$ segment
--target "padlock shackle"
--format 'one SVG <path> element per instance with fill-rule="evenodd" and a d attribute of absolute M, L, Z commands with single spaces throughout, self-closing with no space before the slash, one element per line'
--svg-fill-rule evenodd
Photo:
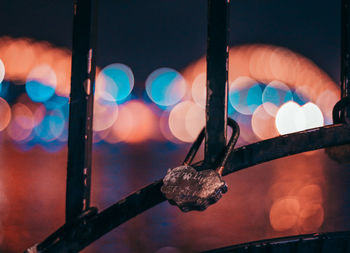
<path fill-rule="evenodd" d="M 190 165 L 192 162 L 194 158 L 197 153 L 197 152 L 203 141 L 205 136 L 205 128 L 203 128 L 199 134 L 195 141 L 192 145 L 183 163 L 185 165 Z"/>
<path fill-rule="evenodd" d="M 221 156 L 221 161 L 218 165 L 216 170 L 218 173 L 218 174 L 222 175 L 222 173 L 229 157 L 233 150 L 238 139 L 240 134 L 240 130 L 239 126 L 236 121 L 230 118 L 229 117 L 227 123 L 232 129 L 232 134 L 228 143 L 225 148 L 223 153 Z"/>
<path fill-rule="evenodd" d="M 226 163 L 230 153 L 231 153 L 238 139 L 240 133 L 240 129 L 238 124 L 233 119 L 229 118 L 227 120 L 228 127 L 229 125 L 232 129 L 232 135 L 229 141 L 224 150 L 221 154 L 219 159 L 220 163 L 216 164 L 215 163 L 215 168 L 219 168 L 216 170 L 221 176 L 221 173 Z M 205 128 L 203 128 L 194 142 L 191 147 L 183 163 L 185 165 L 190 165 L 192 162 L 200 146 L 204 139 L 205 135 Z"/>

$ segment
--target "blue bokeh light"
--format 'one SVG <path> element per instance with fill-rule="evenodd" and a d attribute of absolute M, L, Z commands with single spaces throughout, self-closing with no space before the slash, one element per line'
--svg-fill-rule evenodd
<path fill-rule="evenodd" d="M 263 103 L 271 103 L 277 106 L 278 107 L 287 102 L 293 100 L 293 94 L 291 90 L 290 90 L 288 86 L 281 82 L 275 81 L 274 81 L 267 85 L 263 92 L 262 97 Z"/>
<path fill-rule="evenodd" d="M 115 63 L 117 64 L 112 64 L 105 67 L 100 73 L 97 78 L 97 85 L 96 89 L 99 96 L 101 100 L 117 102 L 119 104 L 123 103 L 128 96 L 131 92 L 134 86 L 134 76 L 131 69 L 127 66 L 123 64 Z"/>
<path fill-rule="evenodd" d="M 45 107 L 49 110 L 55 109 L 59 109 L 63 107 L 68 104 L 69 100 L 67 97 L 57 96 L 59 95 L 53 95 L 50 99 L 44 102 Z"/>
<path fill-rule="evenodd" d="M 37 125 L 34 129 L 36 135 L 45 142 L 49 142 L 54 140 L 56 139 L 63 133 L 65 125 L 65 119 L 63 113 L 59 110 L 53 110 L 48 113 L 43 119 L 40 124 Z"/>
<path fill-rule="evenodd" d="M 300 92 L 294 91 L 292 95 L 293 96 L 293 100 L 297 103 L 302 106 L 303 105 L 307 103 L 308 101 L 309 103 L 309 99 L 304 95 Z"/>
<path fill-rule="evenodd" d="M 186 92 L 187 86 L 185 81 L 181 74 L 174 70 L 169 68 L 161 68 L 156 70 L 150 74 L 146 81 L 146 91 L 149 97 L 153 102 L 162 107 L 165 107 L 177 104 L 183 97 Z"/>
<path fill-rule="evenodd" d="M 31 100 L 35 102 L 42 102 L 46 101 L 51 98 L 54 94 L 55 92 L 55 88 L 51 86 L 37 80 L 28 80 L 25 85 L 26 91 Z"/>
<path fill-rule="evenodd" d="M 264 87 L 264 85 L 262 84 L 257 83 L 251 86 L 246 86 L 240 89 L 230 89 L 229 96 L 229 101 L 232 107 L 237 111 L 242 114 L 249 115 L 253 114 L 257 107 L 261 105 L 262 103 L 262 95 Z"/>

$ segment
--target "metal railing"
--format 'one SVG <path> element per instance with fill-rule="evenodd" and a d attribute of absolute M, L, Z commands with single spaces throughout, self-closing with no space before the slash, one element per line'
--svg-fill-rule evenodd
<path fill-rule="evenodd" d="M 90 204 L 91 158 L 92 137 L 93 87 L 95 76 L 95 71 L 97 8 L 98 0 L 74 0 L 74 11 L 72 72 L 68 150 L 67 186 L 66 205 L 66 223 L 54 233 L 40 243 L 27 250 L 27 252 L 78 252 L 108 232 L 139 214 L 166 200 L 160 190 L 163 183 L 161 179 L 139 190 L 104 210 L 100 212 Z M 254 165 L 287 156 L 312 150 L 348 144 L 350 143 L 350 117 L 348 112 L 350 87 L 349 83 L 350 69 L 350 0 L 342 0 L 342 34 L 341 57 L 341 102 L 337 104 L 333 112 L 335 124 L 281 136 L 255 143 L 235 149 L 229 155 L 227 163 L 223 171 L 223 176 Z M 229 0 L 208 0 L 208 37 L 207 60 L 207 95 L 205 141 L 205 159 L 199 165 L 209 168 L 217 158 L 220 151 L 226 146 L 228 59 L 228 18 Z M 219 252 L 237 252 L 227 247 Z M 349 237 L 347 232 L 345 236 L 347 241 Z M 253 247 L 252 244 L 246 247 Z"/>

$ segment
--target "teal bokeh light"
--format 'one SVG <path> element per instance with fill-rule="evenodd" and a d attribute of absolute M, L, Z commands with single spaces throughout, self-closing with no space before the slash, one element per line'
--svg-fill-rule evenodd
<path fill-rule="evenodd" d="M 37 80 L 30 80 L 26 82 L 25 88 L 28 95 L 31 100 L 35 102 L 44 102 L 51 98 L 54 94 L 55 92 L 55 88 L 51 86 Z"/>
<path fill-rule="evenodd" d="M 134 86 L 134 76 L 131 69 L 127 66 L 123 64 L 115 63 L 117 64 L 112 64 L 105 67 L 97 77 L 97 85 L 96 89 L 100 96 L 100 99 L 109 102 L 113 101 L 119 104 L 125 101 L 125 100 L 129 95 L 131 93 Z"/>
<path fill-rule="evenodd" d="M 187 86 L 185 81 L 181 74 L 174 70 L 169 68 L 161 68 L 156 70 L 150 74 L 146 81 L 146 90 L 147 94 L 151 100 L 155 103 L 160 106 L 165 106 L 165 107 L 174 105 L 182 99 L 186 92 Z"/>
<path fill-rule="evenodd" d="M 229 101 L 231 105 L 234 109 L 240 113 L 245 115 L 249 115 L 253 114 L 257 107 L 261 105 L 262 103 L 262 95 L 264 87 L 262 84 L 257 83 L 252 85 L 241 87 L 239 88 L 241 89 L 230 89 L 229 94 Z"/>
<path fill-rule="evenodd" d="M 293 100 L 293 93 L 289 88 L 288 86 L 281 82 L 277 81 L 274 81 L 267 85 L 263 92 L 262 97 L 263 103 L 271 103 L 277 106 L 278 107 L 287 102 Z"/>

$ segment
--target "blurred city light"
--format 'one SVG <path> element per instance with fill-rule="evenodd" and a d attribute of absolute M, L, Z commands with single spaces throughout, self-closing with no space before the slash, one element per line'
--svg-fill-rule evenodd
<path fill-rule="evenodd" d="M 187 128 L 186 129 L 186 125 L 188 128 L 190 125 L 186 123 L 187 120 L 191 120 L 187 117 L 189 111 L 191 110 L 193 106 L 197 105 L 193 102 L 189 101 L 185 101 L 176 105 L 171 111 L 169 115 L 169 119 L 168 121 L 169 127 L 173 136 L 174 136 L 178 139 L 184 142 L 193 142 L 195 138 L 189 133 Z"/>
<path fill-rule="evenodd" d="M 0 84 L 1 86 L 1 82 L 4 80 L 5 74 L 5 67 L 1 59 L 0 60 Z M 0 90 L 1 92 L 1 87 Z"/>
<path fill-rule="evenodd" d="M 287 85 L 282 82 L 278 81 L 271 81 L 265 88 L 262 95 L 262 102 L 264 103 L 265 110 L 269 113 L 274 116 L 275 112 L 274 108 L 269 105 L 273 104 L 278 107 L 287 102 L 288 101 L 293 100 L 293 94 L 292 92 Z M 272 111 L 269 110 L 272 109 Z"/>
<path fill-rule="evenodd" d="M 233 108 L 237 111 L 242 114 L 249 115 L 253 114 L 253 113 L 258 106 L 262 104 L 262 93 L 263 91 L 261 85 L 257 84 L 259 83 L 249 77 L 243 76 L 238 78 L 230 84 L 229 91 L 229 100 Z"/>
<path fill-rule="evenodd" d="M 191 91 L 193 100 L 200 106 L 203 108 L 205 108 L 206 102 L 206 73 L 201 73 L 195 78 L 193 82 Z"/>
<path fill-rule="evenodd" d="M 100 131 L 105 130 L 111 127 L 117 119 L 118 117 L 118 106 L 115 102 L 105 103 L 100 103 L 99 101 L 95 100 L 94 106 L 93 121 L 93 130 L 96 131 Z"/>
<path fill-rule="evenodd" d="M 3 131 L 8 125 L 11 119 L 11 109 L 7 101 L 2 98 L 0 98 L 0 116 L 1 114 L 0 121 L 0 131 Z"/>
<path fill-rule="evenodd" d="M 276 118 L 276 126 L 280 134 L 286 134 L 290 133 L 323 126 L 324 122 L 323 115 L 320 109 L 313 103 L 309 102 L 301 106 L 294 102 L 290 101 L 281 106 L 277 113 Z"/>
<path fill-rule="evenodd" d="M 13 140 L 17 142 L 20 142 L 27 141 L 31 134 L 34 126 L 34 120 L 32 111 L 25 105 L 20 103 L 16 103 L 12 108 L 12 119 L 7 129 L 7 133 L 9 137 Z"/>
<path fill-rule="evenodd" d="M 254 112 L 252 116 L 251 123 L 254 134 L 262 140 L 272 138 L 278 136 L 279 134 L 276 128 L 275 123 L 275 116 L 278 109 L 279 108 L 275 105 L 271 103 L 267 102 L 269 105 L 265 105 L 266 103 L 263 104 L 258 107 Z M 275 112 L 275 114 L 269 113 L 271 112 Z M 267 111 L 266 108 L 270 108 Z"/>
<path fill-rule="evenodd" d="M 55 73 L 50 66 L 46 65 L 40 65 L 33 68 L 29 74 L 28 74 L 26 82 L 26 91 L 31 100 L 35 102 L 44 102 L 51 98 L 54 95 L 57 84 L 57 78 Z"/>
<path fill-rule="evenodd" d="M 152 101 L 158 105 L 163 106 L 169 106 L 174 105 L 182 99 L 186 93 L 187 89 L 187 85 L 185 80 L 180 73 L 170 68 L 159 68 L 151 73 L 148 77 L 146 81 L 146 91 L 149 97 Z"/>
<path fill-rule="evenodd" d="M 95 92 L 96 98 L 108 101 L 121 102 L 130 94 L 134 86 L 134 77 L 131 69 L 127 66 L 123 64 L 116 63 L 107 66 L 101 70 L 97 77 L 96 81 Z"/>

